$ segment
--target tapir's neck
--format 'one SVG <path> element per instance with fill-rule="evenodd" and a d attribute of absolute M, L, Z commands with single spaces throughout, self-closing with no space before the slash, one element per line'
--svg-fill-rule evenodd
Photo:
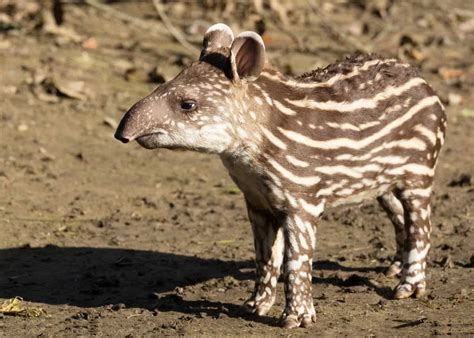
<path fill-rule="evenodd" d="M 291 85 L 292 81 L 298 81 L 288 77 L 267 66 L 256 81 L 242 84 L 243 90 L 237 93 L 241 96 L 232 98 L 238 103 L 238 111 L 234 116 L 233 126 L 235 142 L 230 151 L 223 155 L 228 161 L 243 162 L 247 164 L 253 164 L 252 158 L 258 161 L 258 159 L 262 154 L 262 144 L 271 132 L 281 124 L 283 119 L 287 118 L 291 115 L 296 115 L 296 112 L 288 108 L 287 100 L 299 100 L 305 98 L 305 92 Z"/>

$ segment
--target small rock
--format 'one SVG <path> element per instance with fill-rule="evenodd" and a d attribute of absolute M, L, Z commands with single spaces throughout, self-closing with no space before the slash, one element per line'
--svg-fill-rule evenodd
<path fill-rule="evenodd" d="M 454 93 L 449 93 L 448 96 L 448 104 L 454 106 L 458 105 L 463 101 L 463 97 L 461 95 Z"/>
<path fill-rule="evenodd" d="M 121 310 L 122 309 L 126 308 L 125 304 L 121 303 L 117 303 L 119 304 L 114 304 L 111 308 L 112 310 L 117 311 Z"/>
<path fill-rule="evenodd" d="M 458 28 L 463 33 L 469 33 L 474 32 L 474 18 L 472 18 L 460 24 Z"/>
<path fill-rule="evenodd" d="M 88 95 L 87 96 L 85 82 L 83 81 L 67 80 L 59 78 L 55 78 L 54 81 L 54 85 L 58 92 L 64 96 L 68 98 L 82 100 L 86 100 Z"/>
<path fill-rule="evenodd" d="M 468 292 L 466 288 L 462 288 L 460 291 L 460 297 L 464 298 L 468 298 L 469 293 Z"/>
<path fill-rule="evenodd" d="M 96 38 L 92 37 L 87 39 L 82 42 L 82 47 L 86 49 L 97 49 L 98 47 L 98 43 Z"/>
<path fill-rule="evenodd" d="M 9 86 L 5 86 L 1 88 L 1 91 L 5 94 L 16 94 L 18 91 L 18 87 L 11 85 Z"/>
<path fill-rule="evenodd" d="M 219 319 L 226 318 L 230 317 L 226 314 L 221 312 L 222 313 L 219 313 L 217 317 Z"/>
<path fill-rule="evenodd" d="M 41 147 L 39 148 L 39 152 L 43 155 L 41 159 L 41 160 L 46 162 L 50 161 L 54 161 L 55 159 L 54 155 L 50 154 L 45 148 Z"/>
<path fill-rule="evenodd" d="M 17 128 L 18 131 L 23 132 L 27 131 L 29 128 L 27 124 L 20 124 Z"/>

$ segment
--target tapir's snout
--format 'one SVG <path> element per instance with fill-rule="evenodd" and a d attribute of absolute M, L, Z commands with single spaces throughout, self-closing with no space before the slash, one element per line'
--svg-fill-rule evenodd
<path fill-rule="evenodd" d="M 145 97 L 130 108 L 123 117 L 118 126 L 114 135 L 116 139 L 124 143 L 130 142 L 149 132 L 154 126 L 155 122 L 154 120 L 159 120 L 157 112 L 159 110 L 159 106 L 154 102 Z"/>
<path fill-rule="evenodd" d="M 126 120 L 127 116 L 126 114 L 122 119 L 120 123 L 115 132 L 114 137 L 118 140 L 124 143 L 127 143 L 131 141 L 132 140 L 129 134 L 128 136 L 126 133 L 125 127 L 127 122 Z"/>

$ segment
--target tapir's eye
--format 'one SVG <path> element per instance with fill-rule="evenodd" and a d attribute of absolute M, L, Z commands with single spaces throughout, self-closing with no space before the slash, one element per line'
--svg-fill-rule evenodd
<path fill-rule="evenodd" d="M 180 106 L 182 110 L 186 112 L 190 112 L 194 111 L 197 107 L 197 105 L 196 101 L 192 100 L 185 100 L 183 101 L 182 101 Z"/>

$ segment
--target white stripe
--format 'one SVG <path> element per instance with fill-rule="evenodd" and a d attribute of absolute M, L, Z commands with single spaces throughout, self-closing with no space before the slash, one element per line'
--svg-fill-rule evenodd
<path fill-rule="evenodd" d="M 264 90 L 258 85 L 254 83 L 252 83 L 254 87 L 262 93 L 262 95 L 267 103 L 267 104 L 271 105 L 273 104 L 273 100 L 272 99 L 265 90 Z"/>
<path fill-rule="evenodd" d="M 418 164 L 409 164 L 399 167 L 392 169 L 386 171 L 387 174 L 394 175 L 401 175 L 407 173 L 407 172 L 419 175 L 422 175 L 433 176 L 434 172 L 434 169 L 429 167 Z"/>
<path fill-rule="evenodd" d="M 339 182 L 339 183 L 331 185 L 327 188 L 323 189 L 321 189 L 317 192 L 316 197 L 323 196 L 331 196 L 335 190 L 341 188 L 346 185 L 347 181 L 348 180 L 344 179 Z"/>
<path fill-rule="evenodd" d="M 286 99 L 287 102 L 299 107 L 311 109 L 330 110 L 334 110 L 340 112 L 351 112 L 360 109 L 372 109 L 376 108 L 379 101 L 382 101 L 393 96 L 398 96 L 412 88 L 422 84 L 427 84 L 422 78 L 413 78 L 399 87 L 387 86 L 383 91 L 378 93 L 372 98 L 368 99 L 364 98 L 350 102 L 326 101 L 322 102 L 316 101 L 306 98 L 302 100 L 294 100 Z"/>
<path fill-rule="evenodd" d="M 287 149 L 287 145 L 284 143 L 277 137 L 267 129 L 265 127 L 261 126 L 260 127 L 260 128 L 266 138 L 274 145 L 279 148 L 283 150 L 285 150 Z"/>
<path fill-rule="evenodd" d="M 444 134 L 438 126 L 437 133 L 437 135 L 436 133 L 438 139 L 440 140 L 440 144 L 443 145 L 444 141 Z"/>
<path fill-rule="evenodd" d="M 383 164 L 401 164 L 406 163 L 409 157 L 393 156 L 387 156 L 385 157 L 379 156 L 371 159 L 370 160 L 371 162 L 375 162 Z"/>
<path fill-rule="evenodd" d="M 328 122 L 326 123 L 329 127 L 333 128 L 345 130 L 349 130 L 360 131 L 360 128 L 356 126 L 349 123 L 342 123 L 340 124 L 332 122 Z"/>
<path fill-rule="evenodd" d="M 298 159 L 293 156 L 289 155 L 286 155 L 286 157 L 287 161 L 295 166 L 304 168 L 309 166 L 309 163 L 304 161 L 302 161 Z"/>
<path fill-rule="evenodd" d="M 296 226 L 300 231 L 304 233 L 306 229 L 303 221 L 297 214 L 294 218 L 294 221 Z"/>
<path fill-rule="evenodd" d="M 276 175 L 269 171 L 266 172 L 266 173 L 275 184 L 276 185 L 279 187 L 282 187 L 282 185 L 281 181 Z"/>
<path fill-rule="evenodd" d="M 319 203 L 318 205 L 314 205 L 306 202 L 304 199 L 300 198 L 299 201 L 304 210 L 310 214 L 315 217 L 319 217 L 322 213 L 324 210 L 324 202 Z"/>
<path fill-rule="evenodd" d="M 316 243 L 316 227 L 313 227 L 311 223 L 307 221 L 305 221 L 305 225 L 307 230 L 307 233 L 309 233 L 310 239 L 311 248 L 313 248 L 314 250 Z"/>
<path fill-rule="evenodd" d="M 373 122 L 368 122 L 357 126 L 349 123 L 342 123 L 340 124 L 332 122 L 327 122 L 326 124 L 332 128 L 347 130 L 362 131 L 369 128 L 380 124 L 382 122 L 380 121 L 371 121 Z M 380 116 L 379 119 L 381 118 Z"/>
<path fill-rule="evenodd" d="M 414 284 L 424 279 L 425 277 L 425 276 L 422 272 L 418 273 L 414 276 L 406 276 L 405 279 L 406 282 L 413 285 Z"/>
<path fill-rule="evenodd" d="M 319 176 L 309 176 L 303 177 L 297 176 L 292 173 L 282 166 L 279 163 L 272 159 L 267 156 L 266 156 L 269 163 L 274 168 L 287 179 L 297 184 L 307 186 L 312 186 L 320 182 L 320 180 L 321 180 Z"/>
<path fill-rule="evenodd" d="M 369 122 L 362 124 L 360 124 L 359 127 L 360 130 L 364 130 L 377 125 L 380 124 L 380 121 L 371 121 L 373 122 Z"/>
<path fill-rule="evenodd" d="M 336 192 L 336 195 L 341 196 L 346 196 L 351 194 L 355 191 L 353 189 L 347 188 Z"/>
<path fill-rule="evenodd" d="M 308 250 L 308 245 L 306 240 L 304 236 L 304 233 L 300 232 L 299 235 L 299 239 L 301 246 L 304 250 Z"/>
<path fill-rule="evenodd" d="M 273 103 L 276 108 L 281 112 L 286 115 L 293 116 L 297 114 L 297 112 L 285 106 L 281 103 L 275 100 L 273 100 Z"/>
<path fill-rule="evenodd" d="M 402 195 L 404 196 L 402 197 L 411 197 L 415 196 L 430 197 L 432 192 L 432 188 L 430 187 L 426 188 L 408 189 L 407 189 L 403 191 Z"/>
<path fill-rule="evenodd" d="M 315 171 L 323 173 L 328 175 L 341 174 L 355 178 L 362 178 L 364 173 L 378 171 L 382 169 L 382 167 L 376 164 L 366 164 L 368 165 L 357 167 L 349 167 L 341 165 L 331 166 L 323 166 L 315 168 Z"/>
<path fill-rule="evenodd" d="M 430 244 L 426 244 L 426 246 L 423 250 L 419 251 L 416 248 L 409 251 L 408 258 L 408 263 L 414 263 L 419 262 L 426 257 L 427 254 L 430 248 Z"/>
<path fill-rule="evenodd" d="M 366 138 L 359 140 L 350 139 L 346 138 L 342 138 L 324 141 L 314 140 L 306 136 L 290 130 L 286 130 L 278 127 L 278 130 L 289 139 L 298 143 L 309 146 L 309 147 L 325 149 L 337 149 L 343 147 L 354 149 L 361 149 L 390 133 L 394 129 L 400 126 L 404 123 L 409 120 L 421 110 L 434 104 L 439 102 L 439 98 L 436 96 L 432 96 L 421 99 L 422 100 L 408 110 L 404 115 L 388 124 L 383 128 L 370 136 Z M 396 141 L 400 143 L 404 141 Z"/>
<path fill-rule="evenodd" d="M 263 105 L 263 101 L 260 97 L 256 96 L 254 98 L 255 102 L 259 105 Z"/>
<path fill-rule="evenodd" d="M 298 206 L 298 205 L 295 198 L 287 191 L 286 190 L 284 194 L 286 198 L 286 199 L 290 204 L 293 208 L 299 207 Z"/>
<path fill-rule="evenodd" d="M 280 179 L 273 173 L 269 171 L 267 171 L 268 178 L 269 176 L 273 182 L 276 186 L 281 188 L 282 185 Z"/>
<path fill-rule="evenodd" d="M 430 142 L 431 144 L 435 145 L 436 143 L 436 137 L 435 133 L 424 126 L 422 125 L 417 125 L 413 128 L 416 132 L 417 131 L 422 135 L 426 137 Z"/>
<path fill-rule="evenodd" d="M 277 231 L 274 243 L 272 247 L 273 266 L 279 269 L 283 261 L 284 247 L 284 240 L 283 227 L 279 227 Z"/>

